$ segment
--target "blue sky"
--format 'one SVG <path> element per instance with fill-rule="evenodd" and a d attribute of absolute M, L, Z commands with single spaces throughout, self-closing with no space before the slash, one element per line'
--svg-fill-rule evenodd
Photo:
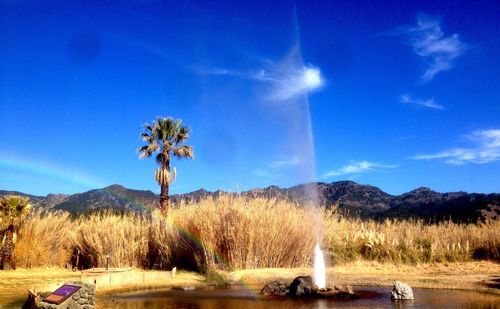
<path fill-rule="evenodd" d="M 189 144 L 194 146 L 195 160 L 175 161 L 179 177 L 171 187 L 173 193 L 189 192 L 198 189 L 239 191 L 273 184 L 286 187 L 313 180 L 328 182 L 348 180 L 377 186 L 390 194 L 400 194 L 424 185 L 438 191 L 500 192 L 500 33 L 499 4 L 495 1 L 426 1 L 406 3 L 398 1 L 297 1 L 293 2 L 253 1 L 40 1 L 0 0 L 0 189 L 15 190 L 42 195 L 49 193 L 74 193 L 118 183 L 130 188 L 159 191 L 154 179 L 155 160 L 139 160 L 137 150 L 142 144 L 139 136 L 143 124 L 164 115 L 182 119 L 193 130 Z"/>

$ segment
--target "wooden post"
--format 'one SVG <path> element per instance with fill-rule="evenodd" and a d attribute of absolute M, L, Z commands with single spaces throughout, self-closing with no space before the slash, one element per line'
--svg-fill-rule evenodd
<path fill-rule="evenodd" d="M 76 265 L 76 269 L 79 269 L 79 262 L 80 250 L 78 250 L 77 254 L 76 263 L 75 267 Z"/>

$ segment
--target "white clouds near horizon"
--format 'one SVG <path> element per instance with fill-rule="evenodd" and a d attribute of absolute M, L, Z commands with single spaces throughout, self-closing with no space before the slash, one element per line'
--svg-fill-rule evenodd
<path fill-rule="evenodd" d="M 421 106 L 429 108 L 442 110 L 444 107 L 436 102 L 434 98 L 428 99 L 418 99 L 414 98 L 407 94 L 405 94 L 400 96 L 400 101 L 401 103 L 418 105 Z"/>
<path fill-rule="evenodd" d="M 433 154 L 422 154 L 416 155 L 411 159 L 420 160 L 444 160 L 445 164 L 462 165 L 473 163 L 474 164 L 482 164 L 500 161 L 500 129 L 492 129 L 490 130 L 483 130 L 475 131 L 465 137 L 477 145 L 470 147 L 452 148 Z"/>
<path fill-rule="evenodd" d="M 354 174 L 358 174 L 379 169 L 397 168 L 397 165 L 390 165 L 377 162 L 363 161 L 352 161 L 351 163 L 338 169 L 330 171 L 322 175 L 320 179 L 326 179 L 338 176 L 350 175 Z"/>

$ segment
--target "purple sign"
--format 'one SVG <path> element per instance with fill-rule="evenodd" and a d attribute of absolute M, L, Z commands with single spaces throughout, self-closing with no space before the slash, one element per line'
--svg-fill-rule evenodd
<path fill-rule="evenodd" d="M 62 296 L 66 296 L 70 294 L 72 294 L 79 290 L 81 288 L 80 286 L 68 285 L 65 284 L 52 293 L 53 294 L 59 295 Z"/>
<path fill-rule="evenodd" d="M 44 299 L 44 301 L 51 303 L 58 304 L 60 304 L 70 297 L 81 288 L 81 286 L 66 284 L 60 287 L 55 291 Z"/>

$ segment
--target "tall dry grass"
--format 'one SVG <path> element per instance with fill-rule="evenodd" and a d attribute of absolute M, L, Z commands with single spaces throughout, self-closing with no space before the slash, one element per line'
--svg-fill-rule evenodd
<path fill-rule="evenodd" d="M 18 231 L 18 237 L 14 254 L 17 266 L 25 268 L 38 267 L 55 267 L 53 266 L 63 267 L 70 259 L 72 247 L 71 234 L 72 224 L 68 213 L 59 213 L 35 211 L 30 214 L 20 223 Z"/>
<path fill-rule="evenodd" d="M 304 208 L 294 204 L 274 199 L 234 197 L 230 196 L 222 196 L 218 198 L 208 198 L 196 203 L 185 203 L 174 209 L 171 215 L 174 225 L 180 230 L 183 237 L 183 242 L 191 247 L 196 263 L 200 269 L 207 268 L 237 269 L 248 268 L 277 267 L 294 267 L 308 265 L 311 259 L 311 254 L 317 235 L 310 232 L 319 224 L 311 214 L 312 209 L 308 207 Z"/>
<path fill-rule="evenodd" d="M 492 221 L 476 224 L 460 224 L 449 221 L 435 224 L 427 224 L 421 220 L 386 220 L 382 222 L 347 218 L 334 214 L 328 219 L 326 239 L 330 253 L 334 260 L 340 263 L 359 259 L 398 263 L 411 263 L 468 261 L 474 258 L 481 259 L 488 259 L 500 261 L 500 221 Z"/>
<path fill-rule="evenodd" d="M 92 266 L 104 266 L 107 262 L 107 256 L 110 257 L 110 265 L 115 267 L 122 266 L 142 267 L 146 264 L 146 257 L 148 252 L 149 224 L 141 215 L 131 213 L 121 214 L 116 214 L 109 212 L 103 212 L 90 215 L 83 217 L 76 222 L 73 238 L 73 244 L 75 249 L 82 255 L 89 260 Z"/>
<path fill-rule="evenodd" d="M 451 222 L 428 224 L 422 221 L 388 220 L 382 222 L 349 218 L 341 215 L 334 210 L 317 209 L 275 199 L 222 196 L 214 199 L 209 198 L 196 202 L 182 203 L 172 208 L 168 220 L 156 215 L 118 214 L 109 212 L 92 214 L 70 219 L 68 214 L 34 212 L 24 219 L 18 232 L 19 239 L 16 245 L 15 258 L 19 267 L 64 266 L 70 259 L 75 264 L 75 256 L 79 255 L 81 265 L 88 267 L 105 267 L 106 255 L 110 255 L 110 266 L 115 267 L 169 268 L 174 266 L 208 271 L 214 269 L 241 269 L 271 267 L 297 267 L 311 265 L 313 247 L 319 236 L 326 252 L 335 263 L 365 260 L 411 264 L 428 262 L 467 261 L 474 259 L 489 259 L 500 261 L 500 220 L 474 224 L 459 224 Z"/>

